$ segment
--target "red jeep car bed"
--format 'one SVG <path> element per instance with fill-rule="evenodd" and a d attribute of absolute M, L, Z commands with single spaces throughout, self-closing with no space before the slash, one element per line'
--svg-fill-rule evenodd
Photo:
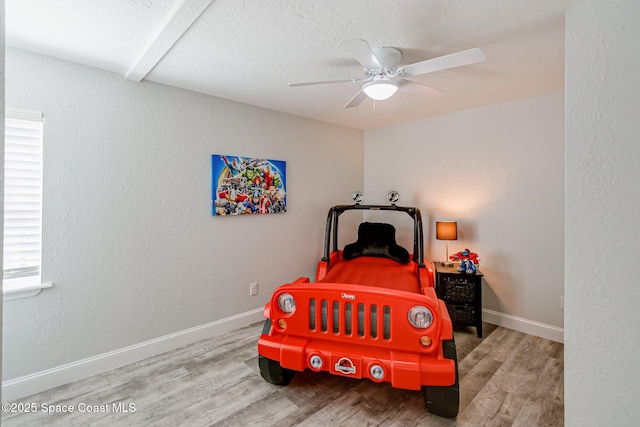
<path fill-rule="evenodd" d="M 454 417 L 458 414 L 459 397 L 457 359 L 451 321 L 444 303 L 435 296 L 433 267 L 423 259 L 423 232 L 419 208 L 390 205 L 363 205 L 362 204 L 332 206 L 327 217 L 324 254 L 317 267 L 315 283 L 304 277 L 276 289 L 264 310 L 266 321 L 258 343 L 260 373 L 266 381 L 279 385 L 289 384 L 296 370 L 326 371 L 335 375 L 390 383 L 392 387 L 413 390 L 423 390 L 426 411 L 445 417 Z M 396 243 L 395 229 L 391 224 L 366 222 L 359 224 L 357 241 L 346 245 L 342 250 L 338 248 L 338 220 L 341 214 L 351 210 L 369 210 L 392 211 L 407 214 L 413 219 L 414 242 L 412 255 Z"/>

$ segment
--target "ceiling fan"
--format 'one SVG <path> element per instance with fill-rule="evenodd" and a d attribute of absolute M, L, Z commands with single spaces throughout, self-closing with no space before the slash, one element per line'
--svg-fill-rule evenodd
<path fill-rule="evenodd" d="M 364 83 L 359 92 L 346 104 L 344 108 L 356 107 L 369 97 L 375 100 L 384 100 L 392 96 L 398 89 L 417 84 L 427 86 L 404 78 L 411 77 L 442 70 L 483 62 L 486 58 L 483 49 L 475 48 L 434 58 L 404 66 L 398 68 L 401 58 L 401 52 L 398 48 L 389 47 L 371 48 L 364 39 L 344 40 L 343 44 L 347 47 L 362 66 L 366 78 L 351 78 L 334 80 L 293 83 L 288 84 L 292 87 L 339 83 Z"/>

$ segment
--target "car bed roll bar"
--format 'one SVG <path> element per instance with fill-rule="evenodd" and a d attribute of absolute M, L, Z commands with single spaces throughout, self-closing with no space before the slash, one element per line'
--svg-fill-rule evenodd
<path fill-rule="evenodd" d="M 330 253 L 338 250 L 338 219 L 345 211 L 354 210 L 387 211 L 393 211 L 404 212 L 410 216 L 413 220 L 414 227 L 414 238 L 413 261 L 417 263 L 419 267 L 424 267 L 423 248 L 423 228 L 420 210 L 416 207 L 408 207 L 398 206 L 394 204 L 390 205 L 370 205 L 355 204 L 351 205 L 336 205 L 330 209 L 327 217 L 325 235 L 324 253 L 322 261 L 330 263 Z"/>

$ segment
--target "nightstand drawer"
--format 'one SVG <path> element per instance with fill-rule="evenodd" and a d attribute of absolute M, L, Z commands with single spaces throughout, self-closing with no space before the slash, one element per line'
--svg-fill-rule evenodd
<path fill-rule="evenodd" d="M 473 307 L 461 305 L 451 305 L 446 308 L 448 308 L 449 314 L 453 324 L 464 325 L 474 325 L 476 322 L 476 311 Z"/>
<path fill-rule="evenodd" d="M 471 303 L 476 301 L 476 286 L 472 283 L 468 282 L 466 278 L 444 277 L 442 281 L 443 289 L 441 298 L 447 302 L 457 303 Z"/>

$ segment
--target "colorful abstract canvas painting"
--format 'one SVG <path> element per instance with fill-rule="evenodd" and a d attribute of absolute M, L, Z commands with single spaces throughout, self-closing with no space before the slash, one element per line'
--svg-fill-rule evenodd
<path fill-rule="evenodd" d="M 215 154 L 212 157 L 212 215 L 217 216 L 227 216 L 234 215 L 280 213 L 286 212 L 286 161 Z"/>

